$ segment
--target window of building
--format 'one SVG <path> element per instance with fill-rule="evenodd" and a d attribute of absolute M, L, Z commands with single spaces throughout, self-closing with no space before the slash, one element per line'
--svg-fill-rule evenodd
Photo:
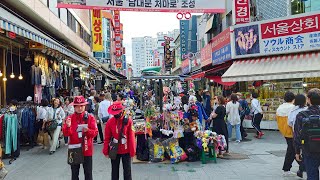
<path fill-rule="evenodd" d="M 67 24 L 69 28 L 75 32 L 76 32 L 76 20 L 74 16 L 72 15 L 70 11 L 67 11 L 67 20 L 68 18 Z"/>
<path fill-rule="evenodd" d="M 68 22 L 68 17 L 67 13 L 68 15 L 67 9 L 63 8 L 60 8 L 60 18 L 62 22 L 64 22 L 67 26 Z"/>
<path fill-rule="evenodd" d="M 59 16 L 59 9 L 57 7 L 57 0 L 48 0 L 47 5 L 49 7 L 50 11 L 54 13 L 58 18 Z"/>

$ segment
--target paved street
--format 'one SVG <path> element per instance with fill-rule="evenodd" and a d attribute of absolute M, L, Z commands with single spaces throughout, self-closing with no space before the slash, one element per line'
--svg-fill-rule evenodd
<path fill-rule="evenodd" d="M 200 180 L 215 179 L 220 180 L 224 179 L 228 180 L 235 179 L 251 180 L 260 179 L 267 180 L 298 179 L 294 177 L 288 178 L 282 178 L 282 167 L 286 145 L 284 139 L 280 136 L 279 132 L 269 131 L 262 140 L 253 139 L 252 141 L 243 142 L 239 144 L 231 142 L 231 152 L 247 155 L 248 159 L 240 160 L 226 160 L 218 159 L 218 164 L 210 163 L 203 165 L 199 162 L 191 163 L 183 163 L 174 165 L 168 164 L 133 164 L 133 180 L 158 180 L 162 179 L 171 180 L 188 180 L 186 179 Z M 5 160 L 9 173 L 6 179 L 11 180 L 68 180 L 71 176 L 71 172 L 69 167 L 66 162 L 66 148 L 64 147 L 50 157 L 47 152 L 39 148 L 36 148 L 29 151 L 22 151 L 20 158 L 11 165 L 8 165 L 8 160 Z M 104 158 L 101 152 L 102 146 L 95 144 L 94 167 L 93 171 L 95 180 L 103 180 L 110 179 L 111 168 L 110 161 Z M 292 170 L 295 171 L 298 169 L 296 162 Z M 253 134 L 251 132 L 248 137 L 252 138 Z M 84 179 L 81 173 L 80 179 Z"/>

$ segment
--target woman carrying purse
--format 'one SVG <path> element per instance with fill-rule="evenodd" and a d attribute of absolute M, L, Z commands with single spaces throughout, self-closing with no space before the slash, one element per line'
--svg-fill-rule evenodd
<path fill-rule="evenodd" d="M 114 116 L 109 119 L 106 125 L 105 130 L 105 138 L 103 150 L 103 154 L 108 158 L 110 157 L 112 166 L 112 180 L 119 180 L 119 173 L 120 159 L 122 159 L 124 180 L 132 180 L 131 167 L 131 160 L 135 155 L 136 150 L 135 141 L 135 135 L 133 129 L 132 131 L 133 122 L 131 118 L 127 118 L 124 111 L 125 109 L 121 102 L 116 102 L 108 108 L 108 113 Z"/>

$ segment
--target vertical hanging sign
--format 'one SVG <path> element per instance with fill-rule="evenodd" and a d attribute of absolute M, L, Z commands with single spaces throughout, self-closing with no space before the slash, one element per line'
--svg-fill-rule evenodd
<path fill-rule="evenodd" d="M 114 23 L 115 39 L 115 46 L 116 60 L 117 68 L 121 68 L 122 66 L 122 59 L 121 61 L 122 51 L 121 36 L 121 32 L 120 15 L 120 11 L 116 11 L 118 10 L 114 11 Z M 120 63 L 121 65 L 121 66 L 119 65 Z"/>
<path fill-rule="evenodd" d="M 92 10 L 91 14 L 92 18 L 92 37 L 92 51 L 96 52 L 99 51 L 103 51 L 103 45 L 102 28 L 102 14 L 101 10 Z"/>
<path fill-rule="evenodd" d="M 250 21 L 250 0 L 234 0 L 233 7 L 233 23 L 236 24 L 242 24 L 249 23 Z"/>
<path fill-rule="evenodd" d="M 186 55 L 188 52 L 188 47 L 189 31 L 189 20 L 180 20 L 180 37 L 181 51 L 181 55 L 182 59 L 186 59 L 187 58 Z"/>

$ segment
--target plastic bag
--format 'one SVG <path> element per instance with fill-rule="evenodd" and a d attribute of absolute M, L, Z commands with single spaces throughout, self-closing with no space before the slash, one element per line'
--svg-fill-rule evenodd
<path fill-rule="evenodd" d="M 165 153 L 164 147 L 160 141 L 159 139 L 154 140 L 150 138 L 148 139 L 149 143 L 148 142 L 149 146 L 149 160 L 152 162 L 160 162 L 164 160 L 164 151 Z"/>

